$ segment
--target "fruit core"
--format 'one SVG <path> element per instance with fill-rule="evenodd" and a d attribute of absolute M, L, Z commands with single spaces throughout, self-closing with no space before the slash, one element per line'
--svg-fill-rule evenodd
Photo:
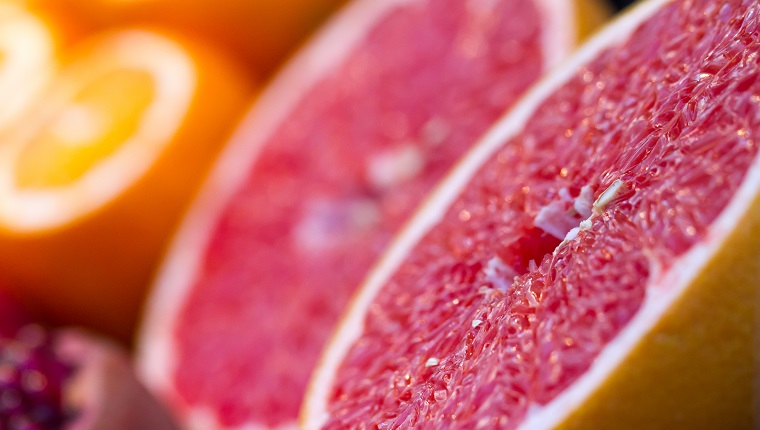
<path fill-rule="evenodd" d="M 760 6 L 754 1 L 673 1 L 640 26 L 625 43 L 602 52 L 543 102 L 518 134 L 508 140 L 476 173 L 439 222 L 416 246 L 391 276 L 367 310 L 362 337 L 351 347 L 338 371 L 328 407 L 330 415 L 326 428 L 407 428 L 414 425 L 435 429 L 453 421 L 462 428 L 515 428 L 530 411 L 548 403 L 587 370 L 601 350 L 637 313 L 651 284 L 664 289 L 661 274 L 708 233 L 709 227 L 733 196 L 757 155 L 757 135 L 760 131 L 760 34 Z"/>
<path fill-rule="evenodd" d="M 52 115 L 46 125 L 29 142 L 20 154 L 16 172 L 17 185 L 21 188 L 38 189 L 67 186 L 79 179 L 96 165 L 112 156 L 125 144 L 139 144 L 129 140 L 139 129 L 143 115 L 155 98 L 154 79 L 150 73 L 142 70 L 120 69 L 103 73 L 84 85 Z"/>

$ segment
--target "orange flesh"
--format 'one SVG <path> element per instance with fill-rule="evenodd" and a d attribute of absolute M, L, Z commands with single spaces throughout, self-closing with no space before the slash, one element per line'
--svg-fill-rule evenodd
<path fill-rule="evenodd" d="M 345 0 L 140 0 L 116 1 L 112 0 L 26 0 L 33 9 L 55 17 L 64 17 L 77 24 L 77 36 L 81 33 L 90 34 L 107 29 L 126 25 L 145 24 L 175 29 L 185 34 L 211 41 L 220 49 L 248 66 L 249 73 L 256 73 L 262 76 L 270 74 L 305 37 L 343 4 Z"/>
<path fill-rule="evenodd" d="M 47 63 L 36 70 L 54 82 L 37 92 L 33 106 L 16 121 L 6 177 L 12 190 L 0 234 L 0 277 L 7 280 L 8 289 L 35 312 L 45 316 L 53 324 L 83 325 L 116 337 L 125 344 L 131 344 L 141 301 L 168 239 L 220 149 L 256 93 L 252 77 L 213 47 L 179 34 L 140 25 L 100 33 L 72 47 L 74 34 L 62 33 L 55 18 L 53 39 L 55 54 Z M 106 122 L 117 129 L 97 132 L 80 124 Z M 26 214 L 40 209 L 38 222 L 29 224 Z M 78 136 L 71 146 L 61 141 L 60 128 L 65 136 Z"/>
<path fill-rule="evenodd" d="M 419 242 L 367 310 L 364 333 L 344 359 L 331 393 L 327 428 L 516 428 L 532 406 L 545 405 L 587 370 L 603 346 L 619 332 L 639 309 L 649 284 L 708 233 L 709 226 L 732 197 L 757 154 L 756 134 L 760 133 L 760 5 L 755 1 L 716 2 L 698 0 L 673 2 L 640 27 L 623 46 L 603 52 L 540 106 L 520 134 L 510 140 L 479 170 L 436 227 Z M 588 225 L 560 245 L 566 234 L 594 213 L 593 202 L 621 182 L 622 188 L 599 204 Z"/>
<path fill-rule="evenodd" d="M 154 78 L 146 71 L 124 69 L 111 71 L 95 79 L 83 88 L 48 122 L 49 126 L 42 130 L 23 151 L 19 159 L 16 172 L 17 186 L 21 188 L 40 189 L 66 186 L 79 179 L 99 163 L 113 155 L 138 130 L 142 116 L 154 98 Z"/>

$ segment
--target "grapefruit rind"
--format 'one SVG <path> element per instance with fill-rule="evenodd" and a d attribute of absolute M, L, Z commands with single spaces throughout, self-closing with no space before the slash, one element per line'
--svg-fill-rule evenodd
<path fill-rule="evenodd" d="M 103 40 L 86 60 L 69 68 L 44 103 L 35 113 L 36 124 L 26 124 L 20 133 L 4 147 L 0 163 L 0 221 L 4 228 L 18 232 L 36 233 L 61 226 L 96 210 L 107 203 L 145 173 L 172 138 L 189 108 L 196 78 L 193 65 L 180 46 L 171 40 L 141 30 L 129 30 Z M 36 131 L 48 122 L 51 114 L 67 108 L 67 104 L 82 87 L 95 78 L 120 69 L 143 70 L 149 73 L 154 83 L 154 100 L 142 114 L 136 132 L 128 138 L 112 156 L 95 166 L 70 186 L 49 189 L 20 190 L 16 183 L 16 161 Z"/>
<path fill-rule="evenodd" d="M 534 405 L 519 429 L 553 428 L 581 429 L 595 428 L 753 428 L 753 415 L 751 402 L 756 371 L 753 350 L 756 332 L 757 281 L 760 269 L 756 256 L 760 248 L 760 168 L 760 157 L 751 166 L 741 187 L 716 221 L 712 224 L 704 242 L 694 247 L 666 272 L 652 275 L 644 303 L 635 317 L 604 349 L 586 373 L 546 406 Z M 319 429 L 327 420 L 327 403 L 332 383 L 344 355 L 361 334 L 366 311 L 390 276 L 422 237 L 437 223 L 470 179 L 504 142 L 519 132 L 541 102 L 572 77 L 578 69 L 608 47 L 624 42 L 641 23 L 667 4 L 670 0 L 652 0 L 635 5 L 593 38 L 570 59 L 531 90 L 465 157 L 432 194 L 367 277 L 333 336 L 312 379 L 301 416 L 303 429 Z"/>
<path fill-rule="evenodd" d="M 57 69 L 56 52 L 56 45 L 53 37 L 44 22 L 14 3 L 0 3 L 0 93 L 3 99 L 3 106 L 0 110 L 0 129 L 4 129 L 14 122 L 30 104 L 42 91 Z"/>
<path fill-rule="evenodd" d="M 358 0 L 340 10 L 277 75 L 260 96 L 238 130 L 227 145 L 183 221 L 153 284 L 138 336 L 137 355 L 138 371 L 143 381 L 156 393 L 165 398 L 175 398 L 172 381 L 177 360 L 175 354 L 174 323 L 201 265 L 202 252 L 210 242 L 215 220 L 219 217 L 226 204 L 242 185 L 246 177 L 240 173 L 253 169 L 262 146 L 299 101 L 301 96 L 353 50 L 372 26 L 395 7 L 422 2 L 419 0 Z M 536 0 L 548 30 L 542 42 L 547 69 L 558 64 L 580 36 L 580 32 L 567 17 L 573 15 L 576 3 L 563 0 Z M 187 424 L 192 428 L 224 428 L 212 418 L 214 414 L 209 410 L 194 406 L 192 412 L 188 411 Z M 186 404 L 173 406 L 181 411 L 188 409 Z M 296 427 L 296 422 L 284 425 L 283 429 Z"/>
<path fill-rule="evenodd" d="M 742 186 L 726 209 L 711 227 L 706 241 L 690 250 L 660 280 L 655 280 L 639 312 L 618 337 L 608 344 L 585 375 L 541 411 L 527 418 L 520 429 L 547 428 L 570 429 L 590 428 L 651 429 L 696 428 L 756 428 L 756 417 L 752 402 L 756 372 L 754 341 L 757 336 L 757 280 L 760 275 L 760 263 L 757 258 L 760 248 L 760 157 L 753 164 Z"/>

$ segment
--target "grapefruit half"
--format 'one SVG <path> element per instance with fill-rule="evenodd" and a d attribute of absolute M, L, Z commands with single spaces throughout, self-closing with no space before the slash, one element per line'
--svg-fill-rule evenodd
<path fill-rule="evenodd" d="M 223 142 L 250 101 L 252 87 L 236 68 L 202 45 L 146 28 L 130 28 L 102 34 L 63 56 L 61 69 L 28 110 L 4 133 L 0 153 L 0 275 L 9 292 L 36 313 L 49 317 L 53 323 L 85 325 L 129 342 L 146 287 L 171 232 Z"/>
<path fill-rule="evenodd" d="M 653 0 L 641 3 L 584 46 L 574 58 L 545 79 L 484 137 L 436 190 L 366 280 L 332 340 L 313 379 L 303 415 L 304 428 L 487 428 L 514 429 L 755 428 L 757 310 L 760 273 L 760 161 L 757 149 L 760 130 L 760 5 L 755 1 Z"/>
<path fill-rule="evenodd" d="M 241 428 L 245 426 L 294 426 L 307 380 L 322 346 L 354 287 L 420 199 L 477 137 L 545 69 L 566 53 L 578 32 L 573 19 L 576 3 L 561 1 L 362 0 L 349 6 L 289 64 L 263 95 L 227 148 L 185 221 L 160 272 L 146 313 L 139 351 L 139 363 L 147 384 L 172 404 L 179 417 L 191 428 Z"/>

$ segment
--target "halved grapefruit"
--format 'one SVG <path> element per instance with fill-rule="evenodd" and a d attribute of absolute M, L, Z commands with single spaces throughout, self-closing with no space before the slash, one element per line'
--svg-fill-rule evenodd
<path fill-rule="evenodd" d="M 208 42 L 228 51 L 228 55 L 235 56 L 247 65 L 250 71 L 265 75 L 271 72 L 296 46 L 346 0 L 142 0 L 135 1 L 110 0 L 24 0 L 34 9 L 57 16 L 67 17 L 77 22 L 81 29 L 92 32 L 125 25 L 158 25 L 203 38 Z"/>
<path fill-rule="evenodd" d="M 61 71 L 16 124 L 3 133 L 0 148 L 0 276 L 11 293 L 33 310 L 57 323 L 82 324 L 128 341 L 131 337 L 142 297 L 168 238 L 215 155 L 250 101 L 251 86 L 238 70 L 202 45 L 148 29 L 131 28 L 100 35 L 64 57 Z"/>
<path fill-rule="evenodd" d="M 651 0 L 638 5 L 587 44 L 569 63 L 546 78 L 485 136 L 431 196 L 366 280 L 333 338 L 312 381 L 303 416 L 304 428 L 498 428 L 503 429 L 758 428 L 753 396 L 757 394 L 757 309 L 760 278 L 760 161 L 757 150 L 760 127 L 760 5 L 757 1 Z"/>
<path fill-rule="evenodd" d="M 293 426 L 303 393 L 318 354 L 353 289 L 413 208 L 453 163 L 542 71 L 566 53 L 578 31 L 573 18 L 577 3 L 560 1 L 362 0 L 350 5 L 284 70 L 264 94 L 229 145 L 182 226 L 156 283 L 142 332 L 139 362 L 146 382 L 173 405 L 178 415 L 191 428 L 240 428 L 244 426 Z"/>

